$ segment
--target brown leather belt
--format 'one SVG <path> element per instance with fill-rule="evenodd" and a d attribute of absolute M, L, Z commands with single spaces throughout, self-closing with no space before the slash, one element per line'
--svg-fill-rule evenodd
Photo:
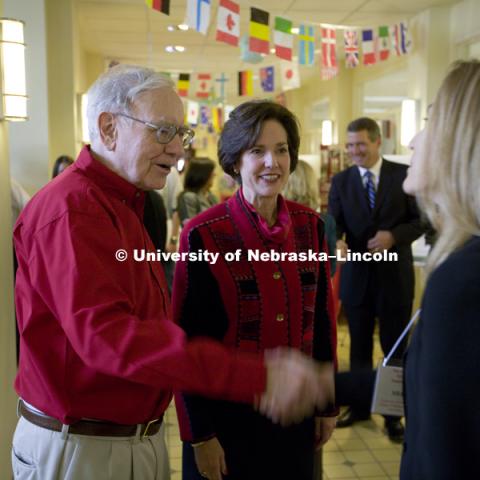
<path fill-rule="evenodd" d="M 96 436 L 126 437 L 135 436 L 137 432 L 137 425 L 127 425 L 91 420 L 81 420 L 77 422 L 69 425 L 68 433 L 73 434 Z M 21 400 L 19 400 L 18 411 L 26 420 L 40 427 L 59 432 L 62 431 L 63 424 L 58 420 L 52 417 L 33 411 Z M 155 435 L 160 429 L 163 420 L 163 416 L 159 419 L 153 420 L 145 424 L 141 424 L 140 436 L 145 437 Z"/>

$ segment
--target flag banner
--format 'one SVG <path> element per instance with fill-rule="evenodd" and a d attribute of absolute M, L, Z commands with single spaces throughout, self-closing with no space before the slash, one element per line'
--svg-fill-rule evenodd
<path fill-rule="evenodd" d="M 197 85 L 196 98 L 208 99 L 210 97 L 212 85 L 212 81 L 211 74 L 205 73 L 201 73 L 197 75 Z"/>
<path fill-rule="evenodd" d="M 300 87 L 300 78 L 297 64 L 289 62 L 281 62 L 282 91 L 298 88 Z"/>
<path fill-rule="evenodd" d="M 215 132 L 220 133 L 223 127 L 223 109 L 220 107 L 213 107 L 212 110 L 212 125 Z"/>
<path fill-rule="evenodd" d="M 189 87 L 190 81 L 190 75 L 185 73 L 181 73 L 178 80 L 177 87 L 178 95 L 182 97 L 184 97 L 188 96 Z"/>
<path fill-rule="evenodd" d="M 335 29 L 329 28 L 321 28 L 321 35 L 322 57 L 322 64 L 326 67 L 337 67 L 336 56 L 336 34 Z"/>
<path fill-rule="evenodd" d="M 249 39 L 249 48 L 251 52 L 269 54 L 269 13 L 260 9 L 251 6 L 250 36 Z"/>
<path fill-rule="evenodd" d="M 230 119 L 230 114 L 232 113 L 235 108 L 233 105 L 225 105 L 224 110 L 224 120 L 225 122 Z"/>
<path fill-rule="evenodd" d="M 238 46 L 240 31 L 240 9 L 238 4 L 230 0 L 220 0 L 218 11 L 216 40 L 235 46 Z"/>
<path fill-rule="evenodd" d="M 146 5 L 151 8 L 167 15 L 171 14 L 170 13 L 170 0 L 146 0 Z"/>
<path fill-rule="evenodd" d="M 346 30 L 344 33 L 344 42 L 345 60 L 345 64 L 347 68 L 355 68 L 359 63 L 359 56 L 358 35 L 357 31 L 353 30 Z"/>
<path fill-rule="evenodd" d="M 328 80 L 336 76 L 338 72 L 338 67 L 336 57 L 336 33 L 335 29 L 331 28 L 321 28 L 321 47 L 322 52 L 321 71 L 321 78 L 324 80 Z"/>
<path fill-rule="evenodd" d="M 222 72 L 220 76 L 215 78 L 215 92 L 216 98 L 220 98 L 223 101 L 226 97 L 226 91 L 225 93 L 226 84 L 229 80 L 227 76 L 223 73 Z"/>
<path fill-rule="evenodd" d="M 203 34 L 207 34 L 208 26 L 209 28 L 211 5 L 210 0 L 187 0 L 187 4 L 186 19 L 185 23 L 192 29 L 196 30 Z"/>
<path fill-rule="evenodd" d="M 391 47 L 398 57 L 399 56 L 404 55 L 410 52 L 412 47 L 412 42 L 409 34 L 408 27 L 404 21 L 399 24 L 395 24 L 394 26 L 390 27 L 391 31 Z"/>
<path fill-rule="evenodd" d="M 262 90 L 265 92 L 273 92 L 274 90 L 274 68 L 275 67 L 271 66 L 269 67 L 261 68 L 260 71 L 260 77 Z"/>
<path fill-rule="evenodd" d="M 363 63 L 365 65 L 372 65 L 376 63 L 376 51 L 375 47 L 374 34 L 373 30 L 369 29 L 370 30 L 362 30 L 362 41 Z"/>
<path fill-rule="evenodd" d="M 378 33 L 378 57 L 380 61 L 384 61 L 388 59 L 390 51 L 389 38 L 389 30 L 388 26 L 380 26 Z"/>
<path fill-rule="evenodd" d="M 276 56 L 285 60 L 292 61 L 293 43 L 293 36 L 291 32 L 292 25 L 292 21 L 279 17 L 275 17 L 274 42 L 275 48 L 275 52 Z"/>
<path fill-rule="evenodd" d="M 314 44 L 315 46 L 314 27 L 312 26 L 304 25 L 300 25 L 299 30 L 299 64 L 304 65 L 313 65 L 314 61 Z"/>
<path fill-rule="evenodd" d="M 209 106 L 205 105 L 201 105 L 200 108 L 200 124 L 203 125 L 208 125 L 208 124 L 210 120 L 210 110 Z"/>
<path fill-rule="evenodd" d="M 187 123 L 191 125 L 197 125 L 198 121 L 199 111 L 199 103 L 195 101 L 188 101 L 187 106 Z"/>
<path fill-rule="evenodd" d="M 252 70 L 247 70 L 238 72 L 238 96 L 249 96 L 253 95 L 253 85 Z"/>

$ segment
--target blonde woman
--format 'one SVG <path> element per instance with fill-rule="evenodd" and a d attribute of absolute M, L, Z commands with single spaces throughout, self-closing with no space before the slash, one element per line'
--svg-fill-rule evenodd
<path fill-rule="evenodd" d="M 296 169 L 291 173 L 284 191 L 284 195 L 286 199 L 296 202 L 309 207 L 316 211 L 320 211 L 320 203 L 318 186 L 315 173 L 312 167 L 305 161 L 299 159 Z M 335 255 L 336 249 L 336 227 L 334 217 L 326 213 L 319 213 L 325 225 L 325 233 L 327 242 L 327 246 L 329 255 Z M 330 270 L 331 276 L 334 275 L 336 268 L 336 260 L 331 258 L 330 265 Z"/>
<path fill-rule="evenodd" d="M 477 404 L 480 394 L 480 192 L 480 63 L 476 61 L 456 63 L 444 81 L 430 110 L 426 128 L 412 142 L 412 164 L 403 185 L 406 193 L 415 194 L 439 235 L 429 259 L 427 267 L 428 279 L 423 300 L 421 318 L 413 334 L 406 358 L 405 369 L 406 436 L 400 475 L 401 480 L 430 480 L 480 478 L 480 411 Z"/>

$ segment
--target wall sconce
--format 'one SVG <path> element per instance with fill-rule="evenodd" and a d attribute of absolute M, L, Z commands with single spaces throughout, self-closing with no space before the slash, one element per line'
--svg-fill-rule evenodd
<path fill-rule="evenodd" d="M 402 101 L 401 110 L 401 124 L 400 141 L 401 145 L 407 147 L 412 139 L 416 133 L 417 129 L 417 101 L 412 99 L 406 99 Z"/>
<path fill-rule="evenodd" d="M 323 120 L 321 124 L 321 144 L 324 145 L 329 146 L 333 144 L 333 122 L 330 120 Z"/>
<path fill-rule="evenodd" d="M 27 112 L 26 80 L 25 67 L 24 22 L 16 20 L 4 18 L 0 18 L 0 58 L 2 74 L 1 90 L 2 96 L 0 118 L 11 121 L 23 121 L 28 119 Z"/>

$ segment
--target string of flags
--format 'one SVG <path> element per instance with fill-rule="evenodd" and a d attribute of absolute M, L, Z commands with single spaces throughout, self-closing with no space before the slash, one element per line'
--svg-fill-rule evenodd
<path fill-rule="evenodd" d="M 383 25 L 376 28 L 348 29 L 331 26 L 318 27 L 306 23 L 298 25 L 298 35 L 292 34 L 293 22 L 287 18 L 275 16 L 271 20 L 269 12 L 250 6 L 250 18 L 248 34 L 248 52 L 267 56 L 273 47 L 275 55 L 281 60 L 280 68 L 281 84 L 275 86 L 275 66 L 261 67 L 257 76 L 250 70 L 239 71 L 237 76 L 238 88 L 238 95 L 253 95 L 254 87 L 254 78 L 258 79 L 262 92 L 273 92 L 279 85 L 283 91 L 301 86 L 298 65 L 311 66 L 315 64 L 315 43 L 318 37 L 320 41 L 320 76 L 322 80 L 332 79 L 338 74 L 339 68 L 337 50 L 337 43 L 342 43 L 345 56 L 345 68 L 352 69 L 360 65 L 369 66 L 385 61 L 391 56 L 403 56 L 411 51 L 412 45 L 406 21 L 390 26 Z M 222 72 L 222 79 L 215 78 L 209 73 L 197 73 L 192 79 L 189 73 L 180 73 L 178 83 L 179 96 L 194 97 L 201 100 L 225 100 L 225 83 L 230 80 Z M 216 40 L 238 48 L 240 41 L 240 5 L 233 0 L 219 0 L 216 23 Z M 190 28 L 206 35 L 211 21 L 212 0 L 187 0 L 186 13 L 186 22 Z M 170 14 L 170 0 L 145 0 L 147 6 L 166 15 Z M 195 92 L 190 91 L 190 80 L 195 80 Z M 297 45 L 295 58 L 295 42 Z"/>

